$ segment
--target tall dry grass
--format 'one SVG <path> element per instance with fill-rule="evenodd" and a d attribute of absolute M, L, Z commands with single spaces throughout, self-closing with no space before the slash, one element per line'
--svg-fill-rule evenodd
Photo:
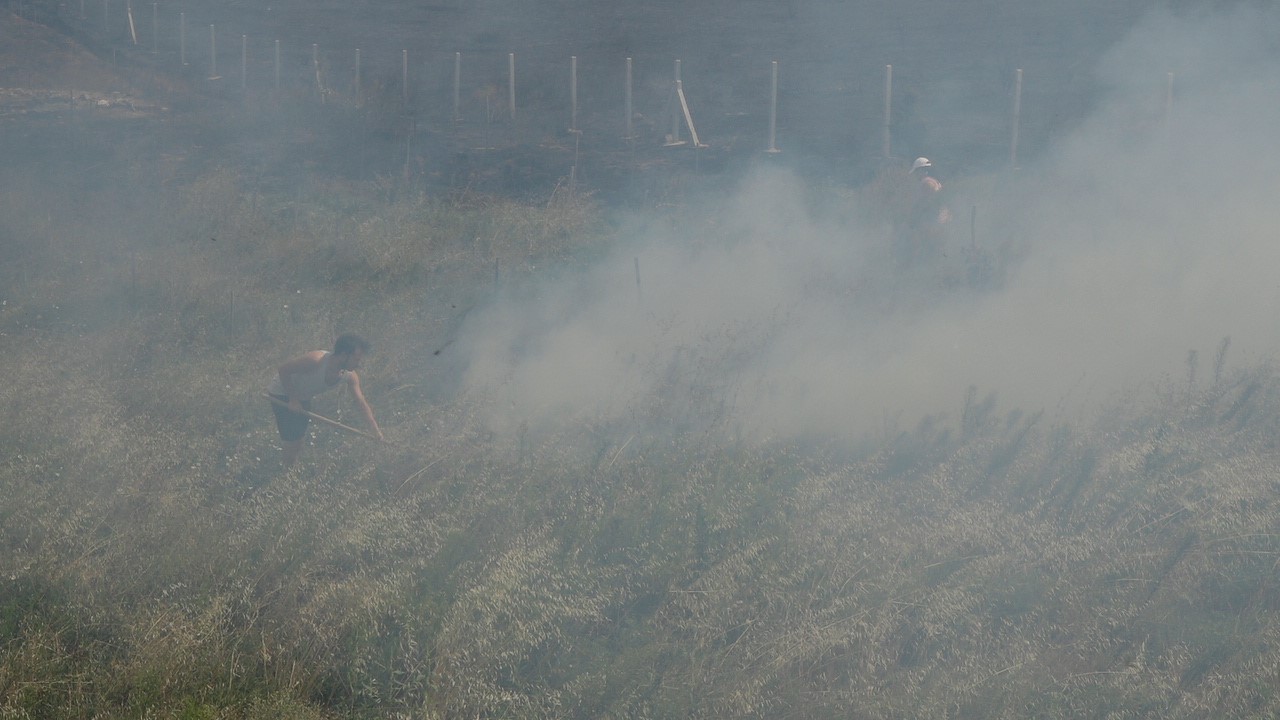
<path fill-rule="evenodd" d="M 517 278 L 545 263 L 571 262 L 607 242 L 607 231 L 588 199 L 565 194 L 535 207 L 495 199 L 399 197 L 378 186 L 319 186 L 299 199 L 247 192 L 235 172 L 219 171 L 157 195 L 164 210 L 135 225 L 107 211 L 117 203 L 107 194 L 67 215 L 31 219 L 35 196 L 0 199 L 14 248 L 0 263 L 6 281 L 0 319 L 8 370 L 0 399 L 0 717 L 365 718 L 830 717 L 1268 717 L 1280 713 L 1275 524 L 1280 375 L 1267 365 L 1233 372 L 1216 363 L 1213 383 L 1170 383 L 1124 399 L 1095 423 L 1076 427 L 957 390 L 956 411 L 853 452 L 732 441 L 732 433 L 643 434 L 673 406 L 657 397 L 636 428 L 606 424 L 496 436 L 482 423 L 488 399 L 432 391 L 432 352 L 451 330 L 458 308 L 492 291 L 493 263 Z M 376 340 L 366 387 L 398 448 L 384 448 L 317 428 L 298 467 L 280 470 L 269 413 L 258 393 L 276 361 L 353 326 Z M 350 403 L 332 399 L 318 410 L 338 416 Z"/>

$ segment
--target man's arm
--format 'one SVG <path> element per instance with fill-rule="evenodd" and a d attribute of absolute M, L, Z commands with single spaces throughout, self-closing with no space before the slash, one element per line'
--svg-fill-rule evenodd
<path fill-rule="evenodd" d="M 386 440 L 375 419 L 371 407 L 366 400 L 363 394 L 360 383 L 359 377 L 355 371 L 348 371 L 347 375 L 353 396 L 364 416 L 366 421 L 380 440 Z"/>
<path fill-rule="evenodd" d="M 315 370 L 320 364 L 324 356 L 324 351 L 312 351 L 288 361 L 279 366 L 278 371 L 282 386 L 288 399 L 290 409 L 298 413 L 302 413 L 303 409 L 293 384 L 293 376 L 300 374 L 304 374 Z"/>

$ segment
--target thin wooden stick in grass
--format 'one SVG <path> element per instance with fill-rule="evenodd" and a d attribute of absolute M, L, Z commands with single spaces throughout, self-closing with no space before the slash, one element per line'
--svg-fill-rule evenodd
<path fill-rule="evenodd" d="M 381 443 L 389 446 L 400 447 L 399 445 L 378 437 L 374 435 L 323 416 L 306 410 L 301 411 L 307 416 L 315 420 L 331 426 Z M 263 396 L 267 398 L 273 403 L 282 407 L 289 408 L 289 403 L 271 395 L 263 391 Z"/>
<path fill-rule="evenodd" d="M 442 455 L 442 456 L 435 459 L 405 479 L 397 488 L 395 492 L 398 495 L 404 488 L 407 485 L 446 457 Z"/>

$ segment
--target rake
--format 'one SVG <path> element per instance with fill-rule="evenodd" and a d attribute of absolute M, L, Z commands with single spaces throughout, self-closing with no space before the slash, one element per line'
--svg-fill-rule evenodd
<path fill-rule="evenodd" d="M 358 429 L 344 424 L 329 418 L 307 410 L 301 411 L 311 419 L 345 431 L 386 445 L 403 449 L 411 449 L 388 441 L 370 433 Z M 288 409 L 290 404 L 266 392 L 261 394 L 275 404 Z"/>
<path fill-rule="evenodd" d="M 382 439 L 377 436 L 304 409 L 304 414 L 317 421 L 359 436 L 376 441 L 383 445 L 421 455 L 421 450 Z M 396 489 L 395 494 L 399 494 L 407 485 L 446 457 L 442 456 L 433 460 L 417 471 L 408 476 Z M 289 408 L 288 403 L 266 392 L 261 394 L 273 403 L 282 407 Z"/>

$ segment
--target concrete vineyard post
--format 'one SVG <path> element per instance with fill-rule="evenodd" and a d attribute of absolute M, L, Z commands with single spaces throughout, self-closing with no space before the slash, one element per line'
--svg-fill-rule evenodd
<path fill-rule="evenodd" d="M 571 56 L 570 63 L 570 132 L 578 132 L 577 121 L 578 109 L 577 86 L 577 56 Z"/>
<path fill-rule="evenodd" d="M 1010 151 L 1010 168 L 1017 169 L 1017 156 L 1020 127 L 1021 101 L 1023 74 L 1022 68 L 1015 71 L 1015 85 L 1013 102 L 1012 121 L 1012 129 Z"/>
<path fill-rule="evenodd" d="M 460 87 L 461 65 L 461 52 L 455 52 L 454 61 L 453 86 L 453 118 L 454 122 L 460 121 Z"/>
<path fill-rule="evenodd" d="M 887 159 L 891 157 L 891 124 L 892 102 L 892 82 L 893 66 L 890 64 L 885 66 L 884 98 L 883 117 L 882 146 L 882 151 L 883 157 Z"/>
<path fill-rule="evenodd" d="M 628 57 L 625 63 L 625 79 L 624 102 L 625 124 L 625 132 L 624 139 L 631 140 L 633 137 L 632 84 L 632 67 L 633 63 L 632 58 Z"/>
<path fill-rule="evenodd" d="M 217 64 L 216 39 L 216 29 L 214 24 L 209 25 L 210 33 L 210 70 L 209 79 L 212 80 L 218 79 Z"/>
<path fill-rule="evenodd" d="M 515 72 L 515 53 L 509 53 L 508 58 L 508 88 L 510 115 L 512 121 L 516 120 L 516 95 Z"/>
<path fill-rule="evenodd" d="M 771 64 L 771 86 L 769 116 L 769 139 L 767 153 L 776 153 L 780 152 L 776 145 L 776 125 L 778 82 L 778 61 L 774 60 Z"/>

